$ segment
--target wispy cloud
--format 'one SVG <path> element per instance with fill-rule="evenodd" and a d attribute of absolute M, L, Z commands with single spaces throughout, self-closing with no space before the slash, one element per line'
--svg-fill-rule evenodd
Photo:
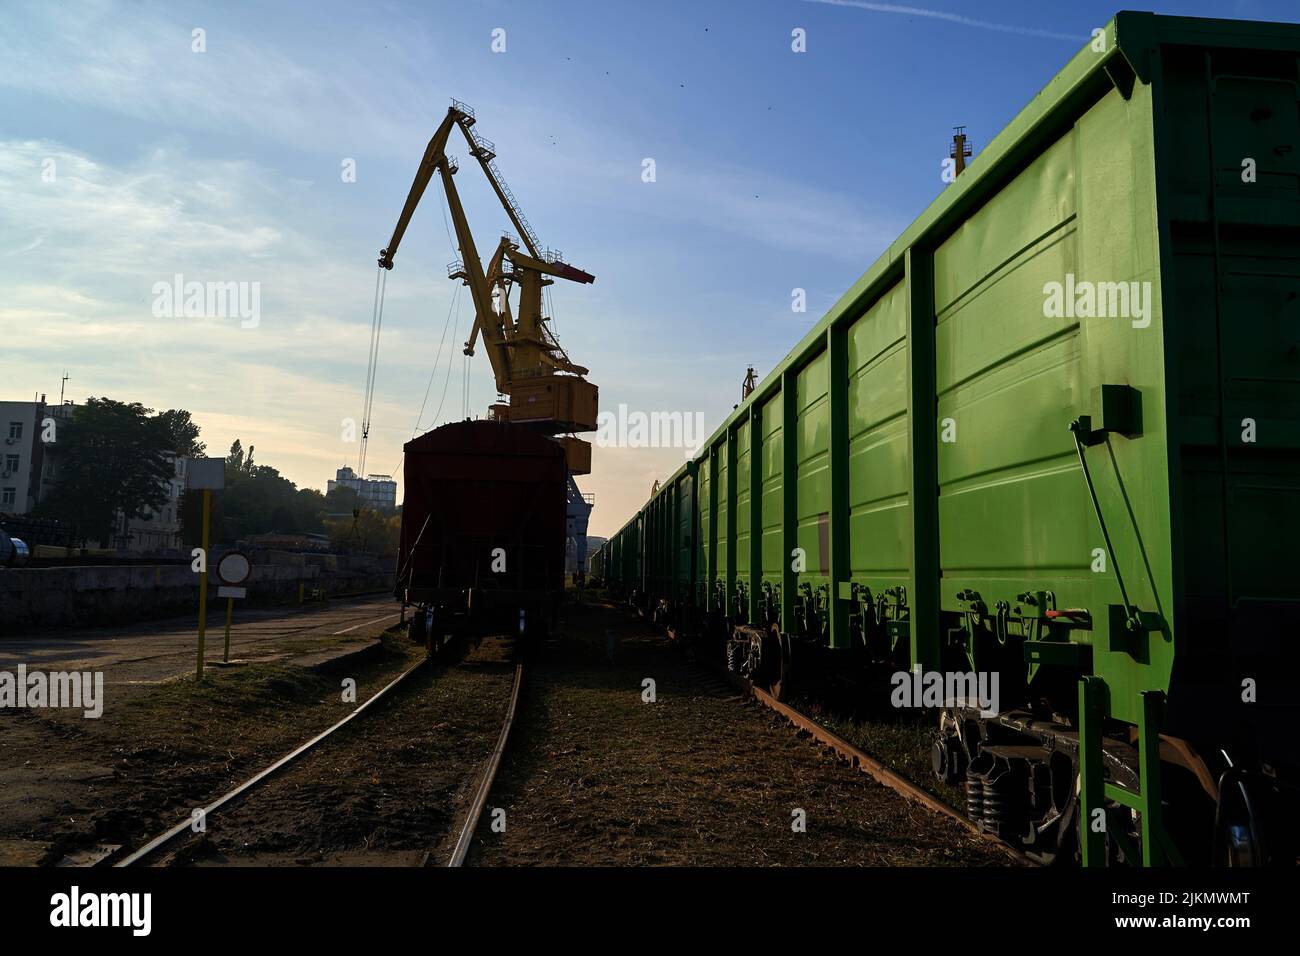
<path fill-rule="evenodd" d="M 506 164 L 507 176 L 516 165 L 529 173 L 524 186 L 529 195 L 546 196 L 548 183 L 580 181 L 584 184 L 579 202 L 589 207 L 594 219 L 614 212 L 630 220 L 659 222 L 697 236 L 716 234 L 751 248 L 756 243 L 779 250 L 857 262 L 874 259 L 905 224 L 898 216 L 881 212 L 852 192 L 773 173 L 747 163 L 733 161 L 706 150 L 631 140 L 627 135 L 607 130 L 594 131 L 568 122 L 563 130 L 568 148 L 560 158 L 542 149 L 531 149 Z M 642 182 L 642 160 L 648 156 L 656 161 L 655 182 Z M 545 142 L 545 132 L 540 127 L 531 141 Z M 526 143 L 531 138 L 515 130 L 514 137 Z"/>
<path fill-rule="evenodd" d="M 348 153 L 361 149 L 398 153 L 408 146 L 410 123 L 427 116 L 432 94 L 429 86 L 413 84 L 408 73 L 385 73 L 385 100 L 396 105 L 375 109 L 376 90 L 355 80 L 369 75 L 364 69 L 350 69 L 352 57 L 366 53 L 364 26 L 352 32 L 357 52 L 322 51 L 314 63 L 300 55 L 313 49 L 306 43 L 296 56 L 259 39 L 255 31 L 225 27 L 214 13 L 191 26 L 188 20 L 168 17 L 169 7 L 144 7 L 128 18 L 121 8 L 105 3 L 88 3 L 65 9 L 42 3 L 5 7 L 6 25 L 0 33 L 0 86 L 176 129 L 195 130 L 248 130 L 295 147 Z M 192 50 L 192 29 L 206 29 L 204 53 Z M 401 59 L 429 52 L 414 29 L 412 47 Z"/>
<path fill-rule="evenodd" d="M 979 29 L 1029 36 L 1082 43 L 1087 38 L 1070 34 L 1013 24 L 996 23 L 946 11 L 896 4 L 869 2 L 865 0 L 805 0 L 813 3 L 861 9 L 872 12 L 925 18 L 943 21 Z"/>
<path fill-rule="evenodd" d="M 311 221 L 296 226 L 282 215 L 284 192 L 293 186 L 253 161 L 209 160 L 179 148 L 147 150 L 134 159 L 114 164 L 51 140 L 0 141 L 0 208 L 4 208 L 7 250 L 0 260 L 0 321 L 10 362 L 24 369 L 72 370 L 75 394 L 136 399 L 154 407 L 187 407 L 194 413 L 214 454 L 222 452 L 234 437 L 255 436 L 276 452 L 267 459 L 302 484 L 318 485 L 357 449 L 342 442 L 341 418 L 358 416 L 369 303 L 361 290 L 353 301 L 339 295 L 339 289 L 365 290 L 374 281 L 364 262 L 351 262 L 347 248 L 314 233 Z M 445 310 L 451 289 L 413 271 L 394 300 L 382 348 L 386 387 L 376 401 L 372 448 L 388 458 L 408 436 L 413 413 L 402 386 L 424 378 L 433 351 L 419 320 L 431 303 Z M 262 322 L 254 329 L 220 317 L 156 318 L 151 309 L 154 283 L 171 281 L 174 273 L 198 281 L 257 281 L 262 287 Z M 46 169 L 54 170 L 53 182 L 41 178 Z"/>

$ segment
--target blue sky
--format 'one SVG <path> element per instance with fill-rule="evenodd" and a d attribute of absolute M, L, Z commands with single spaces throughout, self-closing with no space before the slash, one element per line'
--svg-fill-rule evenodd
<path fill-rule="evenodd" d="M 95 395 L 192 410 L 214 455 L 237 437 L 301 486 L 322 487 L 340 464 L 357 465 L 357 446 L 343 441 L 342 418 L 360 418 L 377 250 L 387 241 L 426 143 L 453 96 L 473 105 L 507 179 L 543 242 L 598 278 L 592 287 L 560 283 L 551 290 L 557 336 L 600 387 L 603 409 L 702 412 L 710 432 L 737 399 L 747 363 L 766 373 L 943 187 L 938 171 L 954 125 L 965 124 L 977 153 L 1116 10 L 1098 2 L 934 2 L 912 5 L 786 0 L 750 3 L 500 2 L 472 3 L 3 4 L 0 17 L 0 398 L 56 397 L 65 367 L 72 399 Z M 461 345 L 471 316 L 465 294 L 456 313 L 444 266 L 453 259 L 436 186 L 427 193 L 389 276 L 367 471 L 396 472 L 403 440 L 463 413 Z M 583 488 L 597 494 L 592 533 L 613 532 L 683 457 L 681 450 L 599 448 Z M 151 312 L 154 285 L 181 273 L 187 280 L 260 283 L 261 320 L 254 329 L 228 318 L 158 318 Z M 1178 0 L 1141 5 L 1156 12 L 1271 20 L 1300 20 L 1296 2 Z M 484 256 L 507 221 L 474 166 L 466 164 L 456 180 Z M 482 414 L 495 395 L 485 354 L 469 364 L 470 414 Z M 793 288 L 807 290 L 807 313 L 791 312 Z M 791 52 L 792 29 L 807 31 L 807 53 Z M 204 29 L 207 52 L 192 52 L 192 29 Z M 491 51 L 493 29 L 505 29 L 506 52 Z M 655 160 L 656 182 L 641 181 L 644 159 Z M 356 160 L 356 183 L 339 175 L 345 159 Z"/>

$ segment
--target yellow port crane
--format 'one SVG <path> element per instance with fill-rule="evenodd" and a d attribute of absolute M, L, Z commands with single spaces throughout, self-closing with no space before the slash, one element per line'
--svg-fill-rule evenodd
<path fill-rule="evenodd" d="M 495 164 L 495 145 L 476 131 L 474 110 L 464 103 L 453 99 L 447 114 L 429 142 L 390 241 L 380 253 L 379 266 L 389 271 L 411 218 L 430 181 L 436 173 L 442 182 L 462 258 L 448 265 L 449 278 L 462 280 L 470 291 L 476 316 L 464 352 L 471 356 L 480 335 L 489 355 L 498 392 L 508 400 L 491 406 L 494 418 L 523 423 L 552 435 L 571 434 L 560 440 L 566 447 L 571 473 L 584 474 L 590 471 L 590 445 L 570 435 L 596 429 L 598 394 L 596 386 L 582 378 L 589 370 L 572 362 L 551 333 L 542 307 L 542 290 L 558 278 L 585 284 L 594 282 L 593 276 L 562 261 L 561 253 L 542 249 L 536 235 Z M 445 150 L 453 128 L 459 128 L 518 234 L 503 234 L 485 272 L 453 179 L 460 167 Z M 515 286 L 519 291 L 517 314 L 511 311 L 510 294 Z"/>

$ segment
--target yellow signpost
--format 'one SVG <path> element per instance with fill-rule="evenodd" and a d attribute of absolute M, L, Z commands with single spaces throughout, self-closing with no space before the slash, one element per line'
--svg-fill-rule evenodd
<path fill-rule="evenodd" d="M 234 597 L 227 597 L 227 604 L 225 624 L 223 663 L 229 663 L 230 645 L 230 634 L 233 610 Z"/>
<path fill-rule="evenodd" d="M 210 539 L 210 518 L 211 490 L 204 487 L 202 507 L 202 569 L 200 573 L 200 581 L 197 668 L 196 679 L 202 681 L 204 672 L 208 577 L 207 562 Z"/>
<path fill-rule="evenodd" d="M 201 682 L 204 674 L 208 580 L 207 560 L 210 546 L 210 534 L 212 490 L 224 488 L 224 459 L 203 457 L 186 459 L 186 489 L 202 490 L 202 537 L 199 555 L 199 610 L 196 679 Z"/>

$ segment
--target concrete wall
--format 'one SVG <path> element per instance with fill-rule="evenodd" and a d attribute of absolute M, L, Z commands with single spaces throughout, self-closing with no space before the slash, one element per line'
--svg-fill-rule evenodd
<path fill-rule="evenodd" d="M 135 565 L 0 569 L 0 634 L 59 626 L 113 623 L 153 617 L 198 608 L 198 578 L 188 565 Z M 296 602 L 300 582 L 309 591 L 321 587 L 329 594 L 391 589 L 394 572 L 382 570 L 375 562 L 341 558 L 339 564 L 358 565 L 349 569 L 330 570 L 316 563 L 254 564 L 247 586 L 250 604 Z M 213 572 L 209 576 L 209 602 L 215 605 L 218 582 Z"/>

